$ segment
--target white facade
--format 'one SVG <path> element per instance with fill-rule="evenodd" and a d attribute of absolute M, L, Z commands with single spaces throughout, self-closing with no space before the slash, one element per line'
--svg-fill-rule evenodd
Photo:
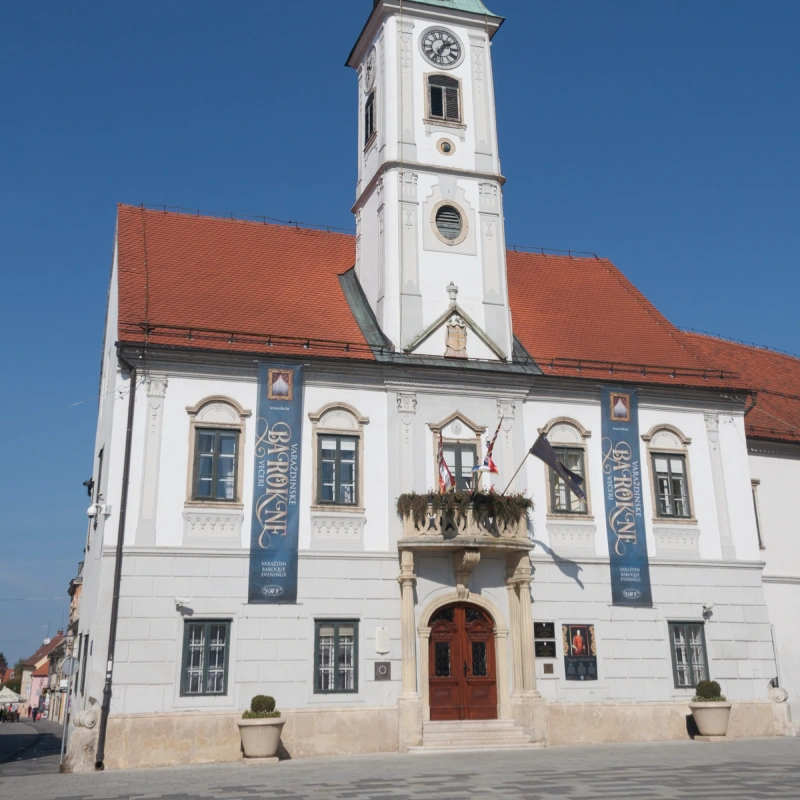
<path fill-rule="evenodd" d="M 119 767 L 224 760 L 239 756 L 235 721 L 256 693 L 273 695 L 287 719 L 283 742 L 291 756 L 400 749 L 422 745 L 431 714 L 429 650 L 432 616 L 453 602 L 470 602 L 492 620 L 496 660 L 494 716 L 514 722 L 533 740 L 557 743 L 684 737 L 692 687 L 678 688 L 669 623 L 702 625 L 708 674 L 735 703 L 732 735 L 772 735 L 786 730 L 785 707 L 773 701 L 769 681 L 779 674 L 792 698 L 797 698 L 796 597 L 800 552 L 779 508 L 792 480 L 778 454 L 747 452 L 742 404 L 707 390 L 640 386 L 640 447 L 653 608 L 612 606 L 602 473 L 600 388 L 597 383 L 506 369 L 513 347 L 506 281 L 500 177 L 488 37 L 499 20 L 425 4 L 381 0 L 349 59 L 360 70 L 356 272 L 376 321 L 399 352 L 415 341 L 416 355 L 441 356 L 449 311 L 469 317 L 469 358 L 495 362 L 493 371 L 443 364 L 305 361 L 297 604 L 247 604 L 257 391 L 256 358 L 126 347 L 117 348 L 117 255 L 111 276 L 96 449 L 96 515 L 89 524 L 78 647 L 84 666 L 74 702 L 87 726 L 99 711 L 105 678 L 116 540 L 120 519 L 132 364 L 137 371 L 120 594 L 106 763 Z M 563 513 L 552 507 L 550 469 L 530 457 L 510 488 L 534 499 L 526 537 L 513 548 L 478 542 L 463 550 L 413 541 L 394 509 L 398 495 L 435 488 L 437 442 L 472 444 L 479 462 L 499 421 L 503 421 L 493 455 L 500 474 L 482 476 L 483 488 L 503 489 L 541 431 L 556 445 L 582 451 L 589 495 L 585 513 Z M 432 27 L 445 27 L 462 43 L 461 59 L 446 72 L 460 80 L 462 124 L 436 124 L 426 114 L 426 74 L 435 71 L 422 52 L 419 39 Z M 233 502 L 197 501 L 194 492 L 196 428 L 236 431 L 239 443 Z M 210 694 L 184 692 L 188 625 L 200 620 L 227 624 L 225 690 Z M 357 440 L 357 502 L 347 508 L 319 502 L 317 439 L 328 432 Z M 353 691 L 319 692 L 319 626 L 333 621 L 357 625 Z M 650 453 L 674 454 L 686 464 L 690 515 L 667 519 L 656 510 Z M 562 625 L 593 626 L 598 680 L 566 680 Z M 456 246 L 436 238 L 434 208 L 444 200 L 463 211 L 469 232 Z M 554 654 L 535 658 L 532 622 L 554 623 Z M 375 90 L 376 132 L 365 143 L 364 102 Z M 762 530 L 768 549 L 761 551 L 750 487 L 758 477 Z M 379 680 L 374 664 L 389 662 L 391 679 Z M 443 138 L 456 145 L 451 156 L 436 148 Z M 771 622 L 778 634 L 780 666 L 776 663 Z M 364 65 L 374 51 L 374 76 L 367 78 Z M 455 311 L 445 287 L 459 286 Z"/>

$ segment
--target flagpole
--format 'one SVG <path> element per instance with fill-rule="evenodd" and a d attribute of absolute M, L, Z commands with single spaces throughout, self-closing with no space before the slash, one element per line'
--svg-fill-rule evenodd
<path fill-rule="evenodd" d="M 521 470 L 524 465 L 527 458 L 531 451 L 527 451 L 526 455 L 505 488 L 501 494 L 505 495 L 511 485 Z"/>

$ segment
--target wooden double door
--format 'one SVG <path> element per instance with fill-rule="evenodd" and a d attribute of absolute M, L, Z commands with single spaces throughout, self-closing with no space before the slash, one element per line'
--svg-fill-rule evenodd
<path fill-rule="evenodd" d="M 469 603 L 457 603 L 440 608 L 432 617 L 429 650 L 429 691 L 431 720 L 476 720 L 497 718 L 497 700 L 494 634 L 494 623 L 485 611 Z"/>

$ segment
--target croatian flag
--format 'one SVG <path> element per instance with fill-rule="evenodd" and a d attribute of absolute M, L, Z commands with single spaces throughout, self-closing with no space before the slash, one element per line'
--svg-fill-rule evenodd
<path fill-rule="evenodd" d="M 579 498 L 586 501 L 586 496 L 583 488 L 584 478 L 571 471 L 562 464 L 558 458 L 556 453 L 544 434 L 541 434 L 531 448 L 529 452 L 538 458 L 553 469 Z"/>
<path fill-rule="evenodd" d="M 440 430 L 437 458 L 437 462 L 439 475 L 439 482 L 440 492 L 443 493 L 455 488 L 455 482 L 451 472 L 444 458 L 442 434 Z"/>
<path fill-rule="evenodd" d="M 482 464 L 473 468 L 472 472 L 487 472 L 497 474 L 499 471 L 492 459 L 493 449 L 503 421 L 502 417 L 491 441 L 487 442 L 487 449 L 485 457 Z"/>

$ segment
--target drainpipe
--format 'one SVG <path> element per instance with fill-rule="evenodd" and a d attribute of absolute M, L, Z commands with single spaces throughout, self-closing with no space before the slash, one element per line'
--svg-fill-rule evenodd
<path fill-rule="evenodd" d="M 107 664 L 98 734 L 95 769 L 101 771 L 104 767 L 104 754 L 107 726 L 112 694 L 112 677 L 118 618 L 123 552 L 127 505 L 135 402 L 137 369 L 120 355 L 120 363 L 129 370 L 129 383 L 130 387 L 123 471 L 120 504 L 120 511 L 116 547 L 115 566 L 109 635 Z"/>
<path fill-rule="evenodd" d="M 757 403 L 757 396 L 756 392 L 750 392 L 751 405 L 745 409 L 744 414 L 745 417 L 754 409 Z"/>

